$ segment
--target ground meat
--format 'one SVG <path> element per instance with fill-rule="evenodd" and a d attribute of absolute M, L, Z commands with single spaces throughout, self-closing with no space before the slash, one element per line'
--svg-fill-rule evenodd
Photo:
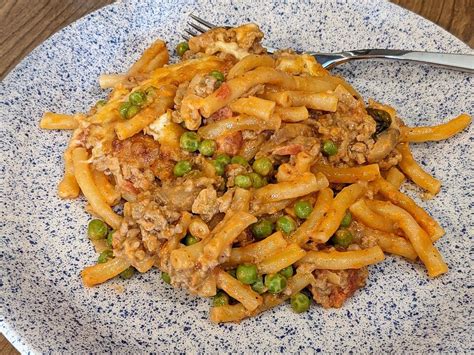
<path fill-rule="evenodd" d="M 193 203 L 192 208 L 192 212 L 195 214 L 199 214 L 204 221 L 207 222 L 212 219 L 215 214 L 219 212 L 219 208 L 217 198 L 217 194 L 216 190 L 212 187 L 208 187 L 208 188 L 201 190 L 196 198 Z"/>
<path fill-rule="evenodd" d="M 227 106 L 224 106 L 211 115 L 208 119 L 206 119 L 205 123 L 208 124 L 225 119 L 232 117 L 233 113 L 231 109 Z"/>
<path fill-rule="evenodd" d="M 320 148 L 320 142 L 317 138 L 313 137 L 299 136 L 283 143 L 275 147 L 272 151 L 272 155 L 295 155 L 300 152 L 305 151 L 309 153 L 313 156 L 317 156 L 319 152 Z"/>
<path fill-rule="evenodd" d="M 199 81 L 196 85 L 192 86 L 190 84 L 190 90 L 193 90 L 195 95 L 202 97 L 206 97 L 212 93 L 213 93 L 216 88 L 216 84 L 217 80 L 216 78 L 210 75 L 204 75 Z"/>
<path fill-rule="evenodd" d="M 401 161 L 402 157 L 401 153 L 395 148 L 389 155 L 382 160 L 383 161 L 378 162 L 379 165 L 381 170 L 389 170 L 391 167 L 395 166 Z"/>
<path fill-rule="evenodd" d="M 139 194 L 136 202 L 130 202 L 125 205 L 124 210 L 124 217 L 121 226 L 113 235 L 113 245 L 114 255 L 125 258 L 136 268 L 141 272 L 144 272 L 159 262 L 159 251 L 164 242 L 177 233 L 182 232 L 178 224 L 181 214 L 175 211 L 171 211 L 165 206 L 159 204 L 152 198 L 150 193 Z"/>
<path fill-rule="evenodd" d="M 234 241 L 233 247 L 243 247 L 247 245 L 255 242 L 255 239 L 252 232 L 250 228 L 248 228 L 238 236 Z"/>
<path fill-rule="evenodd" d="M 252 53 L 258 54 L 267 52 L 260 43 L 263 37 L 263 34 L 255 24 L 248 24 L 233 28 L 215 28 L 201 35 L 191 38 L 189 42 L 190 50 L 191 53 L 204 53 L 210 55 L 216 54 L 221 57 L 225 57 L 231 55 L 240 59 L 247 54 Z"/>
<path fill-rule="evenodd" d="M 279 147 L 286 145 L 286 143 L 294 139 L 304 137 L 313 137 L 314 133 L 312 127 L 308 125 L 300 123 L 288 123 L 282 125 L 279 130 L 274 133 L 261 147 L 257 153 L 256 158 L 270 155 L 273 151 Z M 295 143 L 301 143 L 300 141 Z"/>
<path fill-rule="evenodd" d="M 237 155 L 243 144 L 242 132 L 239 131 L 220 136 L 216 139 L 217 147 L 217 153 L 223 153 L 228 154 L 232 156 Z"/>
<path fill-rule="evenodd" d="M 155 171 L 158 171 L 157 166 L 162 165 L 165 160 L 160 151 L 159 143 L 155 141 L 149 136 L 140 133 L 124 140 L 114 139 L 112 143 L 112 152 L 94 159 L 93 164 L 96 169 L 114 177 L 118 191 L 128 200 L 134 200 L 140 192 L 152 189 L 155 183 Z"/>
<path fill-rule="evenodd" d="M 339 166 L 352 166 L 366 163 L 368 154 L 374 143 L 372 136 L 375 132 L 376 124 L 373 118 L 367 114 L 364 102 L 356 99 L 342 87 L 338 87 L 334 92 L 339 99 L 337 112 L 331 113 L 325 113 L 320 111 L 310 110 L 310 118 L 307 122 L 314 126 L 314 130 L 317 137 L 322 141 L 327 140 L 331 140 L 337 144 L 338 148 L 337 154 L 328 158 L 323 158 L 332 165 Z"/>
<path fill-rule="evenodd" d="M 317 270 L 313 272 L 316 281 L 311 285 L 310 289 L 314 300 L 325 308 L 340 308 L 346 299 L 353 295 L 357 289 L 365 286 L 368 273 L 367 268 L 365 267 L 360 269 L 332 271 L 328 270 Z"/>
<path fill-rule="evenodd" d="M 153 191 L 155 199 L 160 201 L 160 204 L 167 205 L 169 210 L 184 211 L 191 212 L 194 201 L 202 190 L 213 186 L 216 181 L 213 179 L 205 177 L 193 176 L 189 176 L 185 178 L 180 178 L 171 182 L 163 183 L 161 187 L 156 187 Z"/>

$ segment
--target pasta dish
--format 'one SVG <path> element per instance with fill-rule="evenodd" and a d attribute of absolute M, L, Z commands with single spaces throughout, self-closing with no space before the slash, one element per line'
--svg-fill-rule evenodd
<path fill-rule="evenodd" d="M 87 113 L 69 115 L 46 112 L 40 123 L 41 128 L 73 130 L 64 158 L 64 176 L 58 187 L 58 195 L 64 199 L 77 198 L 81 192 L 87 201 L 86 209 L 93 217 L 88 226 L 88 236 L 99 255 L 96 265 L 85 267 L 81 274 L 85 286 L 92 287 L 118 276 L 128 280 L 136 271 L 143 273 L 155 267 L 159 269 L 164 282 L 198 296 L 212 297 L 210 319 L 215 323 L 238 321 L 258 314 L 288 300 L 296 313 L 307 311 L 313 301 L 325 308 L 338 307 L 366 283 L 368 266 L 383 261 L 386 253 L 424 264 L 430 278 L 447 273 L 448 267 L 434 243 L 445 234 L 439 223 L 399 188 L 407 178 L 423 189 L 425 199 L 440 192 L 441 183 L 422 169 L 412 157 L 411 144 L 446 139 L 466 128 L 471 122 L 470 115 L 463 114 L 439 126 L 408 127 L 391 106 L 371 100 L 367 103 L 349 83 L 327 71 L 310 55 L 283 49 L 269 55 L 261 44 L 263 34 L 255 24 L 248 24 L 233 28 L 217 28 L 179 44 L 176 50 L 180 60 L 171 64 L 165 42 L 157 39 L 125 73 L 100 75 L 99 84 L 104 89 L 110 89 L 107 99 L 98 101 Z"/>

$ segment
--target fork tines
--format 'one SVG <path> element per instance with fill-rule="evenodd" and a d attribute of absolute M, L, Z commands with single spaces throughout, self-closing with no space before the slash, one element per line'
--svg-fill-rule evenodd
<path fill-rule="evenodd" d="M 193 37 L 206 32 L 211 29 L 217 26 L 199 17 L 192 14 L 189 15 L 189 16 L 192 20 L 187 21 L 187 25 L 191 27 L 192 28 L 185 29 L 186 34 L 182 34 L 182 36 L 187 42 L 190 38 L 190 36 Z M 199 24 L 197 24 L 192 21 L 193 20 L 195 21 Z"/>

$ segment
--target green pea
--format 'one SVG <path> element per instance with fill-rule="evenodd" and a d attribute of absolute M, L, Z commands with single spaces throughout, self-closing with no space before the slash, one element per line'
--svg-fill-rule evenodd
<path fill-rule="evenodd" d="M 323 144 L 322 151 L 325 155 L 330 156 L 336 155 L 338 151 L 338 148 L 336 144 L 331 140 L 327 140 L 323 142 Z"/>
<path fill-rule="evenodd" d="M 113 235 L 115 231 L 113 230 L 112 230 L 108 232 L 106 240 L 106 243 L 109 248 L 112 248 L 113 242 Z"/>
<path fill-rule="evenodd" d="M 352 216 L 350 212 L 351 211 L 346 211 L 342 220 L 340 224 L 340 227 L 349 227 L 352 221 Z"/>
<path fill-rule="evenodd" d="M 166 283 L 169 284 L 171 284 L 171 278 L 169 274 L 165 272 L 162 272 L 161 275 L 162 280 Z"/>
<path fill-rule="evenodd" d="M 252 232 L 256 239 L 263 239 L 267 237 L 272 234 L 273 230 L 273 224 L 270 220 L 264 219 L 263 219 L 258 222 L 252 225 Z"/>
<path fill-rule="evenodd" d="M 254 172 L 248 174 L 252 182 L 252 186 L 255 188 L 259 188 L 265 186 L 267 183 L 266 179 L 264 178 L 260 175 Z"/>
<path fill-rule="evenodd" d="M 291 234 L 296 228 L 296 224 L 294 220 L 289 216 L 281 216 L 283 217 L 279 217 L 276 223 L 276 229 L 287 235 Z"/>
<path fill-rule="evenodd" d="M 251 187 L 252 186 L 252 182 L 250 177 L 246 175 L 237 175 L 235 178 L 234 182 L 236 186 L 242 188 L 246 189 Z"/>
<path fill-rule="evenodd" d="M 123 279 L 130 279 L 135 273 L 135 269 L 132 267 L 130 267 L 128 268 L 119 274 L 119 276 Z"/>
<path fill-rule="evenodd" d="M 98 108 L 102 107 L 107 104 L 107 101 L 103 99 L 97 101 L 95 106 Z"/>
<path fill-rule="evenodd" d="M 245 284 L 250 285 L 258 281 L 258 277 L 257 268 L 255 265 L 251 264 L 242 264 L 237 267 L 236 274 L 236 278 L 240 281 Z"/>
<path fill-rule="evenodd" d="M 128 102 L 123 102 L 120 107 L 119 110 L 120 115 L 123 119 L 127 119 L 128 118 L 127 113 L 128 115 L 128 110 L 131 106 L 131 104 L 127 101 Z"/>
<path fill-rule="evenodd" d="M 214 297 L 213 296 L 212 305 L 214 307 L 218 307 L 222 306 L 230 304 L 229 303 L 229 297 L 226 293 L 222 291 L 218 291 Z"/>
<path fill-rule="evenodd" d="M 216 157 L 215 161 L 225 166 L 231 163 L 231 159 L 229 155 L 225 154 L 220 154 Z"/>
<path fill-rule="evenodd" d="M 127 119 L 129 119 L 133 117 L 140 111 L 140 107 L 135 105 L 132 105 L 128 108 L 127 113 Z"/>
<path fill-rule="evenodd" d="M 303 219 L 307 219 L 311 213 L 313 209 L 312 205 L 307 201 L 299 201 L 295 203 L 294 207 L 294 211 L 297 217 Z"/>
<path fill-rule="evenodd" d="M 195 244 L 200 241 L 199 239 L 195 237 L 188 233 L 184 239 L 184 244 L 187 246 Z"/>
<path fill-rule="evenodd" d="M 232 269 L 225 271 L 230 275 L 235 278 L 237 278 L 236 273 L 236 269 Z"/>
<path fill-rule="evenodd" d="M 214 153 L 216 149 L 216 143 L 214 140 L 206 139 L 200 143 L 198 148 L 200 153 L 205 156 L 212 156 Z"/>
<path fill-rule="evenodd" d="M 113 251 L 109 249 L 105 250 L 106 251 L 101 252 L 98 258 L 98 263 L 104 263 L 113 258 Z"/>
<path fill-rule="evenodd" d="M 311 301 L 309 297 L 303 293 L 299 292 L 291 296 L 291 306 L 294 312 L 299 313 L 301 313 L 307 311 L 310 307 Z"/>
<path fill-rule="evenodd" d="M 260 294 L 264 293 L 266 290 L 266 288 L 263 281 L 263 278 L 260 274 L 256 282 L 252 284 L 251 288 L 256 292 Z"/>
<path fill-rule="evenodd" d="M 267 288 L 269 293 L 276 294 L 281 292 L 285 289 L 287 285 L 287 281 L 285 277 L 279 274 L 267 274 L 265 277 L 265 285 Z"/>
<path fill-rule="evenodd" d="M 214 77 L 217 80 L 221 82 L 223 82 L 225 79 L 224 74 L 222 72 L 215 70 L 214 70 L 210 72 L 209 75 Z"/>
<path fill-rule="evenodd" d="M 94 219 L 89 222 L 87 231 L 89 239 L 94 240 L 102 239 L 106 237 L 108 230 L 107 226 L 102 220 L 96 219 Z"/>
<path fill-rule="evenodd" d="M 233 164 L 238 164 L 247 167 L 248 165 L 248 161 L 244 158 L 241 156 L 237 156 L 239 155 L 232 157 L 231 162 Z"/>
<path fill-rule="evenodd" d="M 133 105 L 141 106 L 145 101 L 146 97 L 144 92 L 140 90 L 137 90 L 129 95 L 129 102 Z"/>
<path fill-rule="evenodd" d="M 215 159 L 212 163 L 215 169 L 215 171 L 218 176 L 220 176 L 224 175 L 225 171 L 225 165 L 221 163 L 216 160 Z"/>
<path fill-rule="evenodd" d="M 177 53 L 180 57 L 183 56 L 186 51 L 189 50 L 189 44 L 186 42 L 182 42 L 177 45 L 176 50 Z"/>
<path fill-rule="evenodd" d="M 190 162 L 185 160 L 183 160 L 176 163 L 173 169 L 173 172 L 175 176 L 179 177 L 183 176 L 188 173 L 192 170 L 192 166 Z"/>
<path fill-rule="evenodd" d="M 266 157 L 265 157 L 255 160 L 252 166 L 254 171 L 259 174 L 263 176 L 267 175 L 272 171 L 273 165 L 270 159 Z"/>
<path fill-rule="evenodd" d="M 148 97 L 155 97 L 157 94 L 157 88 L 153 86 L 148 87 L 145 91 L 145 95 Z"/>
<path fill-rule="evenodd" d="M 289 266 L 279 271 L 279 275 L 280 274 L 286 278 L 288 279 L 289 278 L 294 275 L 292 274 L 294 273 L 292 265 L 289 265 Z"/>
<path fill-rule="evenodd" d="M 345 229 L 339 229 L 334 235 L 331 239 L 335 245 L 340 246 L 345 248 L 349 246 L 352 242 L 353 240 L 353 236 L 351 232 L 349 230 Z"/>
<path fill-rule="evenodd" d="M 185 150 L 189 152 L 194 152 L 199 149 L 200 137 L 194 132 L 186 132 L 181 135 L 180 140 L 180 147 Z"/>

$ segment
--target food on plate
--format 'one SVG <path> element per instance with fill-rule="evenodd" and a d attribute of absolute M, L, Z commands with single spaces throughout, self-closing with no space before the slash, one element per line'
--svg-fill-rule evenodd
<path fill-rule="evenodd" d="M 210 317 L 213 322 L 237 321 L 260 313 L 288 300 L 296 314 L 308 310 L 312 300 L 324 307 L 341 307 L 345 300 L 366 284 L 368 266 L 383 261 L 387 252 L 413 261 L 419 258 L 431 278 L 447 273 L 448 267 L 434 244 L 444 233 L 442 227 L 411 198 L 398 190 L 407 177 L 432 197 L 440 192 L 441 182 L 427 173 L 413 158 L 410 143 L 447 139 L 467 127 L 472 120 L 466 113 L 442 125 L 430 127 L 408 127 L 390 106 L 371 100 L 366 103 L 350 84 L 321 67 L 312 56 L 286 49 L 269 55 L 261 44 L 263 34 L 255 24 L 247 24 L 234 28 L 217 28 L 179 44 L 176 51 L 181 60 L 169 65 L 169 54 L 164 42 L 157 39 L 125 74 L 103 74 L 99 80 L 101 87 L 110 90 L 107 99 L 98 101 L 87 113 L 71 115 L 46 113 L 40 123 L 41 128 L 74 130 L 64 155 L 64 176 L 58 187 L 58 196 L 68 199 L 84 195 L 87 200 L 86 210 L 94 216 L 88 227 L 88 235 L 99 254 L 97 263 L 84 269 L 81 274 L 84 286 L 94 286 L 118 276 L 128 280 L 136 270 L 142 273 L 157 267 L 164 282 L 196 295 L 213 298 Z"/>

